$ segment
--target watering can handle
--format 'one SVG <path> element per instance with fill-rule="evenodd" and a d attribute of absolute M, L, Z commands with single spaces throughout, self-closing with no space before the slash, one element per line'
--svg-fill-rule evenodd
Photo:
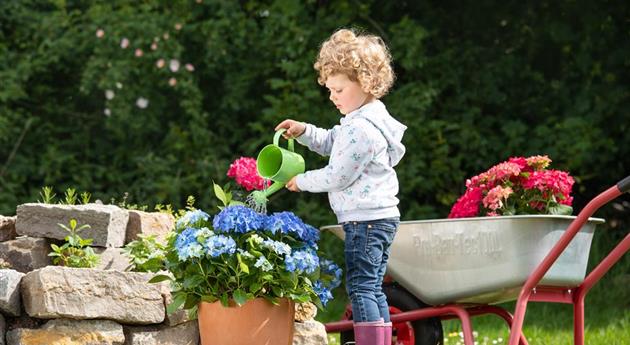
<path fill-rule="evenodd" d="M 279 142 L 280 136 L 287 130 L 284 128 L 282 128 L 277 131 L 276 132 L 274 136 L 273 143 L 275 146 L 279 146 Z M 288 144 L 288 150 L 294 152 L 294 139 L 292 138 L 288 139 L 287 138 Z"/>

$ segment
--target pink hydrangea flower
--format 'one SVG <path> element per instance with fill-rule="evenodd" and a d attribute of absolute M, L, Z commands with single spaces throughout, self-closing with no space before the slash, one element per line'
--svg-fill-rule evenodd
<path fill-rule="evenodd" d="M 464 195 L 458 199 L 456 203 L 454 204 L 448 217 L 449 218 L 454 218 L 473 217 L 478 215 L 479 211 L 479 206 L 482 199 L 482 189 L 477 187 L 473 187 L 468 189 Z"/>
<path fill-rule="evenodd" d="M 235 179 L 237 183 L 243 187 L 248 191 L 255 189 L 257 190 L 261 190 L 268 186 L 268 182 L 259 175 L 257 171 L 256 160 L 250 157 L 241 157 L 233 162 L 228 169 L 227 176 Z"/>
<path fill-rule="evenodd" d="M 536 170 L 540 170 L 544 169 L 549 166 L 550 162 L 551 164 L 551 159 L 546 155 L 542 156 L 538 155 L 536 156 L 532 156 L 527 158 L 526 160 L 528 165 L 533 167 L 535 171 Z"/>
<path fill-rule="evenodd" d="M 491 189 L 487 194 L 482 200 L 484 207 L 493 211 L 495 211 L 504 206 L 503 201 L 507 199 L 513 192 L 512 188 L 499 185 Z"/>
<path fill-rule="evenodd" d="M 478 175 L 466 180 L 466 193 L 456 201 L 449 214 L 449 218 L 519 214 L 558 212 L 564 214 L 571 211 L 570 207 L 556 207 L 560 205 L 571 206 L 573 199 L 571 195 L 574 179 L 566 172 L 557 170 L 547 169 L 552 160 L 547 156 L 536 155 L 529 157 L 512 157 L 507 161 L 498 164 Z"/>

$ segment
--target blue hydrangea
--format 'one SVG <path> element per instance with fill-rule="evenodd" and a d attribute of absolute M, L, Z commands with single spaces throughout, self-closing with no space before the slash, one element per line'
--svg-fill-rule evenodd
<path fill-rule="evenodd" d="M 293 272 L 297 271 L 298 273 L 305 272 L 310 274 L 316 271 L 319 266 L 319 258 L 313 250 L 309 248 L 301 250 L 295 251 L 290 255 L 285 256 L 285 261 L 286 271 Z"/>
<path fill-rule="evenodd" d="M 204 227 L 197 230 L 195 234 L 196 237 L 202 237 L 207 238 L 214 235 L 214 232 L 207 227 Z"/>
<path fill-rule="evenodd" d="M 265 227 L 274 234 L 279 231 L 284 234 L 294 234 L 296 237 L 312 246 L 319 240 L 319 231 L 315 228 L 305 223 L 298 217 L 293 212 L 277 212 L 267 217 Z"/>
<path fill-rule="evenodd" d="M 175 243 L 175 248 L 177 252 L 178 256 L 180 260 L 184 261 L 192 257 L 199 257 L 202 255 L 203 249 L 201 245 L 197 241 L 196 235 L 197 229 L 191 228 L 186 228 L 185 230 L 178 234 Z"/>
<path fill-rule="evenodd" d="M 217 257 L 225 253 L 230 254 L 234 254 L 236 251 L 236 243 L 231 237 L 223 235 L 217 235 L 211 237 L 206 240 L 205 244 L 208 254 L 212 257 Z"/>
<path fill-rule="evenodd" d="M 290 255 L 291 253 L 291 248 L 288 244 L 281 242 L 269 239 L 267 239 L 262 242 L 262 246 L 270 249 L 279 255 Z"/>
<path fill-rule="evenodd" d="M 267 272 L 267 271 L 271 271 L 273 269 L 273 265 L 263 256 L 260 256 L 254 265 L 255 267 L 260 268 L 262 269 L 260 270 Z"/>
<path fill-rule="evenodd" d="M 177 228 L 183 227 L 187 225 L 191 225 L 203 220 L 204 221 L 210 220 L 210 216 L 208 214 L 201 210 L 194 210 L 186 213 L 180 218 L 177 220 L 176 225 Z"/>
<path fill-rule="evenodd" d="M 305 224 L 304 230 L 302 234 L 300 236 L 301 239 L 308 244 L 316 249 L 317 248 L 317 244 L 316 244 L 319 240 L 319 230 L 316 228 L 308 224 Z"/>
<path fill-rule="evenodd" d="M 320 263 L 320 269 L 322 273 L 330 275 L 334 277 L 330 284 L 330 288 L 331 290 L 337 287 L 341 284 L 342 273 L 342 269 L 332 261 L 327 259 L 323 259 Z"/>
<path fill-rule="evenodd" d="M 252 209 L 241 205 L 233 206 L 226 207 L 218 214 L 213 218 L 213 226 L 216 231 L 230 233 L 228 232 L 245 233 L 251 231 L 262 230 L 265 225 L 265 216 L 256 212 Z"/>
<path fill-rule="evenodd" d="M 320 280 L 318 280 L 313 284 L 313 289 L 318 296 L 323 306 L 326 306 L 329 300 L 333 299 L 332 292 L 331 294 L 331 289 L 327 288 Z"/>

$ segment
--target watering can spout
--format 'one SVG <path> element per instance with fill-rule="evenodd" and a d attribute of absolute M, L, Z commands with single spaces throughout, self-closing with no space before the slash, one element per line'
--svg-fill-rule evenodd
<path fill-rule="evenodd" d="M 267 198 L 271 195 L 282 189 L 285 185 L 285 183 L 279 182 L 274 182 L 272 185 L 262 191 Z"/>

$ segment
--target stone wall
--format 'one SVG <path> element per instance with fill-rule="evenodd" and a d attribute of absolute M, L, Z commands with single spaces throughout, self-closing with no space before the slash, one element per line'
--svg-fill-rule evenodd
<path fill-rule="evenodd" d="M 139 234 L 154 234 L 163 239 L 173 227 L 174 219 L 168 214 L 125 210 L 111 205 L 54 205 L 34 203 L 19 205 L 15 217 L 0 216 L 0 345 L 200 345 L 198 326 L 196 320 L 190 320 L 183 309 L 168 316 L 165 311 L 171 300 L 169 283 L 148 284 L 152 274 L 125 271 L 129 261 L 120 251 L 125 244 L 136 239 Z M 72 217 L 80 224 L 90 224 L 90 228 L 79 233 L 84 238 L 92 238 L 95 252 L 101 255 L 99 267 L 93 269 L 52 266 L 49 255 L 51 243 L 59 244 L 67 234 L 57 224 L 67 225 Z M 322 324 L 313 320 L 317 308 L 309 304 L 296 306 L 296 315 L 294 345 L 327 344 L 326 333 Z"/>

